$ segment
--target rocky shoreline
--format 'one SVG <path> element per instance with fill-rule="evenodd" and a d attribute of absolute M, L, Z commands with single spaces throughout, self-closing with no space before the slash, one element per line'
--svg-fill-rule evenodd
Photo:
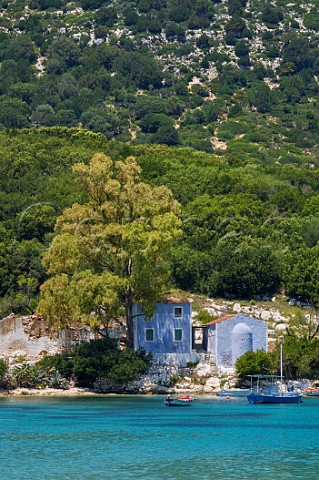
<path fill-rule="evenodd" d="M 18 388 L 13 390 L 0 390 L 0 397 L 17 396 L 72 396 L 87 395 L 89 396 L 96 395 L 96 392 L 90 391 L 89 389 L 77 388 L 71 388 L 67 390 L 48 388 L 43 389 L 29 388 Z"/>
<path fill-rule="evenodd" d="M 236 386 L 236 378 L 232 372 L 223 373 L 222 378 L 216 373 L 213 366 L 201 364 L 194 368 L 190 368 L 164 365 L 153 365 L 146 374 L 139 379 L 126 385 L 116 385 L 107 381 L 102 379 L 94 385 L 94 388 L 83 388 L 72 385 L 65 389 L 47 388 L 28 388 L 22 387 L 9 390 L 0 390 L 0 396 L 48 396 L 109 395 L 165 395 L 169 394 L 178 395 L 218 395 L 222 387 L 231 388 Z"/>
<path fill-rule="evenodd" d="M 17 397 L 21 396 L 44 397 L 50 397 L 54 396 L 59 397 L 59 396 L 63 397 L 90 396 L 106 396 L 129 395 L 161 395 L 165 396 L 167 393 L 180 395 L 183 394 L 194 394 L 194 392 L 189 390 L 181 390 L 169 389 L 166 391 L 140 392 L 136 393 L 124 391 L 122 392 L 117 391 L 115 392 L 101 392 L 93 390 L 77 388 L 73 388 L 68 390 L 54 389 L 50 388 L 46 389 L 34 389 L 18 388 L 10 391 L 0 390 L 0 397 Z M 208 394 L 203 392 L 197 392 L 196 395 L 199 396 L 204 396 Z M 216 396 L 219 394 L 217 392 L 209 394 L 211 396 Z"/>

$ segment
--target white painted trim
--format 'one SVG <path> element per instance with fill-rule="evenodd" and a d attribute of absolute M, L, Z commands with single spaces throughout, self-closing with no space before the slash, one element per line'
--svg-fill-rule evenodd
<path fill-rule="evenodd" d="M 173 309 L 173 317 L 176 319 L 182 319 L 183 317 L 183 307 L 181 306 L 174 306 Z M 181 315 L 176 316 L 175 313 L 175 309 L 180 309 L 181 311 Z"/>
<path fill-rule="evenodd" d="M 151 343 L 155 341 L 155 329 L 153 328 L 145 328 L 144 331 L 144 339 L 145 343 Z M 153 340 L 147 340 L 146 335 L 146 331 L 152 331 L 153 333 Z"/>
<path fill-rule="evenodd" d="M 173 341 L 176 342 L 183 342 L 184 332 L 185 331 L 181 328 L 174 328 L 174 334 Z M 181 338 L 182 336 L 181 340 L 177 340 L 176 337 L 176 332 L 177 330 L 182 332 Z"/>

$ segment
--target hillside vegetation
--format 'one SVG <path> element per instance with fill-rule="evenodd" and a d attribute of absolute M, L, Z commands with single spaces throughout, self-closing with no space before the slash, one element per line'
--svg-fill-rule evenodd
<path fill-rule="evenodd" d="M 1 68 L 0 91 L 0 125 L 6 128 L 22 128 L 34 126 L 76 126 L 80 123 L 88 130 L 102 133 L 109 139 L 116 137 L 122 141 L 190 146 L 201 151 L 227 153 L 230 164 L 245 165 L 271 148 L 281 163 L 308 162 L 303 156 L 317 153 L 319 116 L 317 110 L 319 62 L 318 47 L 319 16 L 317 0 L 303 4 L 279 0 L 274 2 L 237 0 L 154 0 L 122 1 L 82 0 L 70 3 L 63 0 L 1 1 L 0 34 L 0 56 Z"/>
<path fill-rule="evenodd" d="M 0 210 L 1 214 L 0 227 L 1 315 L 35 309 L 39 285 L 45 280 L 46 275 L 40 259 L 51 241 L 56 218 L 68 205 L 85 201 L 69 168 L 77 161 L 88 163 L 94 153 L 102 151 L 115 160 L 135 156 L 142 169 L 143 180 L 153 185 L 163 184 L 169 187 L 182 207 L 183 237 L 173 251 L 172 284 L 186 290 L 213 296 L 248 298 L 284 292 L 317 303 L 319 299 L 318 267 L 319 211 L 319 180 L 317 168 L 310 169 L 304 164 L 280 164 L 272 155 L 272 150 L 265 151 L 263 159 L 257 156 L 247 165 L 230 165 L 226 157 L 202 152 L 187 148 L 152 145 L 131 145 L 114 141 L 107 141 L 103 135 L 91 133 L 83 129 L 52 127 L 5 132 L 0 134 Z"/>
<path fill-rule="evenodd" d="M 214 296 L 246 298 L 283 293 L 309 300 L 315 304 L 319 301 L 318 254 L 319 225 L 318 126 L 319 22 L 318 1 L 301 4 L 279 0 L 271 3 L 264 1 L 159 0 L 121 1 L 84 0 L 68 3 L 63 0 L 1 1 L 0 32 L 0 237 L 1 314 L 33 310 L 36 305 L 39 286 L 47 278 L 40 259 L 51 240 L 56 217 L 75 202 L 85 201 L 71 174 L 71 166 L 77 162 L 88 163 L 95 153 L 104 152 L 116 161 L 133 154 L 142 167 L 144 182 L 167 185 L 182 206 L 183 238 L 173 252 L 172 285 L 186 290 Z"/>

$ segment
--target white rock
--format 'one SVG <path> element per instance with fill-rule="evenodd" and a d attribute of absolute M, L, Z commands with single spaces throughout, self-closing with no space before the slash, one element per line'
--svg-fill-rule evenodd
<path fill-rule="evenodd" d="M 279 324 L 277 324 L 276 327 L 276 331 L 283 331 L 287 329 L 287 325 L 283 323 Z"/>
<path fill-rule="evenodd" d="M 260 317 L 264 320 L 269 320 L 273 317 L 272 316 L 271 312 L 265 311 L 261 311 Z"/>
<path fill-rule="evenodd" d="M 211 374 L 211 367 L 212 366 L 208 365 L 201 364 L 200 367 L 197 368 L 196 373 L 199 377 L 203 377 L 207 376 Z"/>
<path fill-rule="evenodd" d="M 233 311 L 237 312 L 241 312 L 241 305 L 239 303 L 235 303 L 232 308 L 233 310 Z"/>
<path fill-rule="evenodd" d="M 26 351 L 23 350 L 19 350 L 12 353 L 12 355 L 13 358 L 18 358 L 22 356 L 26 356 Z"/>
<path fill-rule="evenodd" d="M 216 377 L 211 377 L 207 379 L 205 386 L 216 389 L 216 388 L 220 388 L 220 379 Z"/>

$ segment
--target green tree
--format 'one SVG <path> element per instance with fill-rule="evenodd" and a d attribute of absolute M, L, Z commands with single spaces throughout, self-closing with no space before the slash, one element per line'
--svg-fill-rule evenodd
<path fill-rule="evenodd" d="M 316 246 L 319 240 L 319 217 L 317 216 L 315 217 L 308 217 L 302 220 L 301 223 L 301 229 L 300 233 L 308 247 L 311 247 Z"/>
<path fill-rule="evenodd" d="M 80 3 L 81 7 L 82 5 L 83 10 L 95 10 L 101 7 L 103 4 L 106 5 L 110 3 L 109 1 L 101 0 L 81 0 Z"/>
<path fill-rule="evenodd" d="M 250 238 L 242 238 L 238 235 L 238 241 L 232 239 L 232 232 L 220 242 L 216 250 L 214 266 L 215 266 L 215 271 L 209 279 L 211 294 L 219 294 L 223 296 L 229 294 L 233 294 L 240 298 L 250 297 L 252 295 L 272 294 L 277 291 L 280 285 L 281 277 L 281 265 L 278 257 L 271 246 L 259 240 L 254 240 Z M 234 237 L 236 240 L 236 233 Z"/>
<path fill-rule="evenodd" d="M 47 126 L 53 125 L 54 119 L 54 110 L 52 106 L 48 104 L 39 104 L 36 108 L 32 113 L 30 119 L 33 125 L 38 126 L 46 125 Z"/>
<path fill-rule="evenodd" d="M 194 249 L 189 247 L 183 242 L 182 245 L 176 248 L 173 253 L 173 277 L 179 287 L 185 290 L 196 292 L 205 292 L 205 283 L 210 273 L 212 267 L 211 266 L 212 262 L 209 253 L 200 252 Z"/>
<path fill-rule="evenodd" d="M 307 335 L 300 334 L 300 329 L 295 330 L 289 329 L 287 334 L 283 338 L 284 363 L 289 367 L 289 371 L 293 378 L 302 378 L 317 379 L 319 374 L 319 342 L 317 338 L 310 339 Z"/>
<path fill-rule="evenodd" d="M 0 388 L 3 388 L 7 386 L 7 376 L 9 368 L 9 366 L 7 362 L 5 360 L 1 359 L 0 360 Z"/>
<path fill-rule="evenodd" d="M 39 310 L 54 323 L 62 326 L 76 322 L 85 323 L 97 328 L 102 322 L 106 324 L 112 318 L 124 315 L 128 331 L 128 346 L 133 346 L 133 302 L 141 302 L 146 317 L 153 315 L 155 302 L 159 300 L 165 290 L 169 276 L 169 266 L 168 261 L 172 244 L 180 235 L 180 222 L 176 215 L 179 211 L 179 206 L 168 189 L 162 186 L 153 188 L 141 181 L 141 169 L 131 157 L 115 163 L 103 154 L 96 154 L 91 161 L 89 166 L 82 164 L 74 165 L 74 171 L 88 197 L 88 202 L 82 205 L 75 204 L 64 212 L 57 222 L 58 233 L 44 257 L 44 262 L 51 278 L 45 282 L 41 289 L 42 295 L 39 305 Z"/>
<path fill-rule="evenodd" d="M 270 111 L 272 106 L 274 102 L 274 96 L 271 90 L 265 83 L 261 82 L 256 82 L 251 89 L 249 93 L 250 93 L 249 97 L 251 105 L 255 106 L 258 112 L 262 113 L 266 113 Z"/>
<path fill-rule="evenodd" d="M 312 248 L 308 248 L 304 247 L 290 253 L 286 257 L 284 275 L 286 292 L 290 295 L 295 297 L 299 297 L 310 301 L 317 305 L 319 304 L 319 246 L 317 244 Z"/>
<path fill-rule="evenodd" d="M 305 68 L 309 68 L 313 67 L 318 55 L 316 49 L 312 47 L 312 46 L 307 36 L 298 34 L 293 32 L 286 36 L 282 49 L 282 57 L 285 62 L 294 64 L 298 72 Z"/>
<path fill-rule="evenodd" d="M 274 26 L 284 19 L 282 12 L 279 10 L 267 5 L 262 12 L 262 19 L 267 25 Z"/>
<path fill-rule="evenodd" d="M 161 144 L 172 145 L 170 146 L 177 145 L 179 142 L 179 137 L 178 132 L 173 125 L 168 124 L 164 124 L 159 127 L 157 131 L 153 136 L 153 143 L 157 143 Z"/>
<path fill-rule="evenodd" d="M 115 59 L 113 65 L 113 69 L 130 79 L 137 87 L 147 89 L 151 87 L 160 88 L 162 84 L 163 75 L 160 63 L 148 54 L 137 52 L 124 52 Z"/>
<path fill-rule="evenodd" d="M 319 16 L 318 12 L 314 11 L 312 11 L 304 16 L 304 24 L 307 29 L 312 30 L 318 31 L 319 29 Z"/>
<path fill-rule="evenodd" d="M 0 123 L 7 128 L 23 128 L 29 126 L 30 107 L 24 102 L 16 98 L 11 99 L 6 99 L 0 102 Z"/>
<path fill-rule="evenodd" d="M 244 32 L 246 28 L 246 26 L 244 20 L 237 15 L 232 17 L 231 17 L 229 21 L 226 25 L 225 28 L 227 36 L 228 34 L 228 39 L 230 39 L 230 34 L 236 43 L 236 39 L 243 37 Z M 228 42 L 228 44 L 234 44 L 229 42 Z"/>
<path fill-rule="evenodd" d="M 304 204 L 302 213 L 306 216 L 311 216 L 315 217 L 319 215 L 319 195 L 315 195 L 306 199 Z"/>
<path fill-rule="evenodd" d="M 36 238 L 40 241 L 44 241 L 47 235 L 52 232 L 55 223 L 56 217 L 56 212 L 54 208 L 50 205 L 43 203 L 40 203 L 33 205 L 24 211 L 19 217 L 19 236 L 24 239 L 29 240 Z"/>
<path fill-rule="evenodd" d="M 112 7 L 109 7 L 103 6 L 97 10 L 95 14 L 95 21 L 97 25 L 102 25 L 106 27 L 112 27 L 116 21 L 117 17 L 117 12 L 116 8 Z"/>
<path fill-rule="evenodd" d="M 27 278 L 37 279 L 39 283 L 44 280 L 44 270 L 41 265 L 40 256 L 44 247 L 35 239 L 31 240 L 25 240 L 19 243 L 17 240 L 11 240 L 10 242 L 4 241 L 0 241 L 0 274 L 1 278 L 0 295 L 13 294 L 20 290 L 21 275 Z"/>
<path fill-rule="evenodd" d="M 168 101 L 161 98 L 157 97 L 143 95 L 137 97 L 135 102 L 132 107 L 134 110 L 137 119 L 140 119 L 146 115 L 155 114 L 167 114 L 169 105 L 168 106 Z"/>
<path fill-rule="evenodd" d="M 105 109 L 100 108 L 96 107 L 88 108 L 81 116 L 80 120 L 85 128 L 94 132 L 101 132 L 106 135 L 109 139 L 113 137 L 114 133 L 119 133 L 119 120 L 115 113 L 116 112 L 109 112 Z"/>
<path fill-rule="evenodd" d="M 143 117 L 143 118 L 139 123 L 140 126 L 143 132 L 148 133 L 156 133 L 161 126 L 168 125 L 173 128 L 173 123 L 172 119 L 168 116 L 164 114 L 148 114 Z"/>
<path fill-rule="evenodd" d="M 188 0 L 170 0 L 169 5 L 169 18 L 174 21 L 179 23 L 185 21 L 190 16 L 192 8 L 192 4 L 193 3 Z"/>
<path fill-rule="evenodd" d="M 6 58 L 15 60 L 21 62 L 22 59 L 26 59 L 30 63 L 35 61 L 36 57 L 36 53 L 34 44 L 28 36 L 24 34 L 20 35 L 12 36 L 9 42 L 8 48 L 5 53 Z"/>
<path fill-rule="evenodd" d="M 62 36 L 55 39 L 51 44 L 48 50 L 48 56 L 49 66 L 51 62 L 56 62 L 56 66 L 58 66 L 57 71 L 63 71 L 71 67 L 75 66 L 78 62 L 80 55 L 80 48 L 78 44 L 70 38 Z"/>
<path fill-rule="evenodd" d="M 256 352 L 252 351 L 248 351 L 237 360 L 235 364 L 236 372 L 240 377 L 244 377 L 248 375 L 261 374 L 265 375 L 274 373 L 273 372 L 275 364 L 274 359 L 272 354 L 265 352 L 261 350 L 257 350 Z"/>
<path fill-rule="evenodd" d="M 166 36 L 168 40 L 172 40 L 176 38 L 180 41 L 183 41 L 185 38 L 185 29 L 180 25 L 174 22 L 168 22 L 166 25 L 165 30 Z"/>
<path fill-rule="evenodd" d="M 249 47 L 247 43 L 243 40 L 241 40 L 236 44 L 235 49 L 235 54 L 239 57 L 243 57 L 248 55 L 249 53 Z"/>
<path fill-rule="evenodd" d="M 8 95 L 11 97 L 17 98 L 28 104 L 30 104 L 36 88 L 35 85 L 30 84 L 26 83 L 18 83 L 16 84 L 11 86 L 8 90 Z"/>

